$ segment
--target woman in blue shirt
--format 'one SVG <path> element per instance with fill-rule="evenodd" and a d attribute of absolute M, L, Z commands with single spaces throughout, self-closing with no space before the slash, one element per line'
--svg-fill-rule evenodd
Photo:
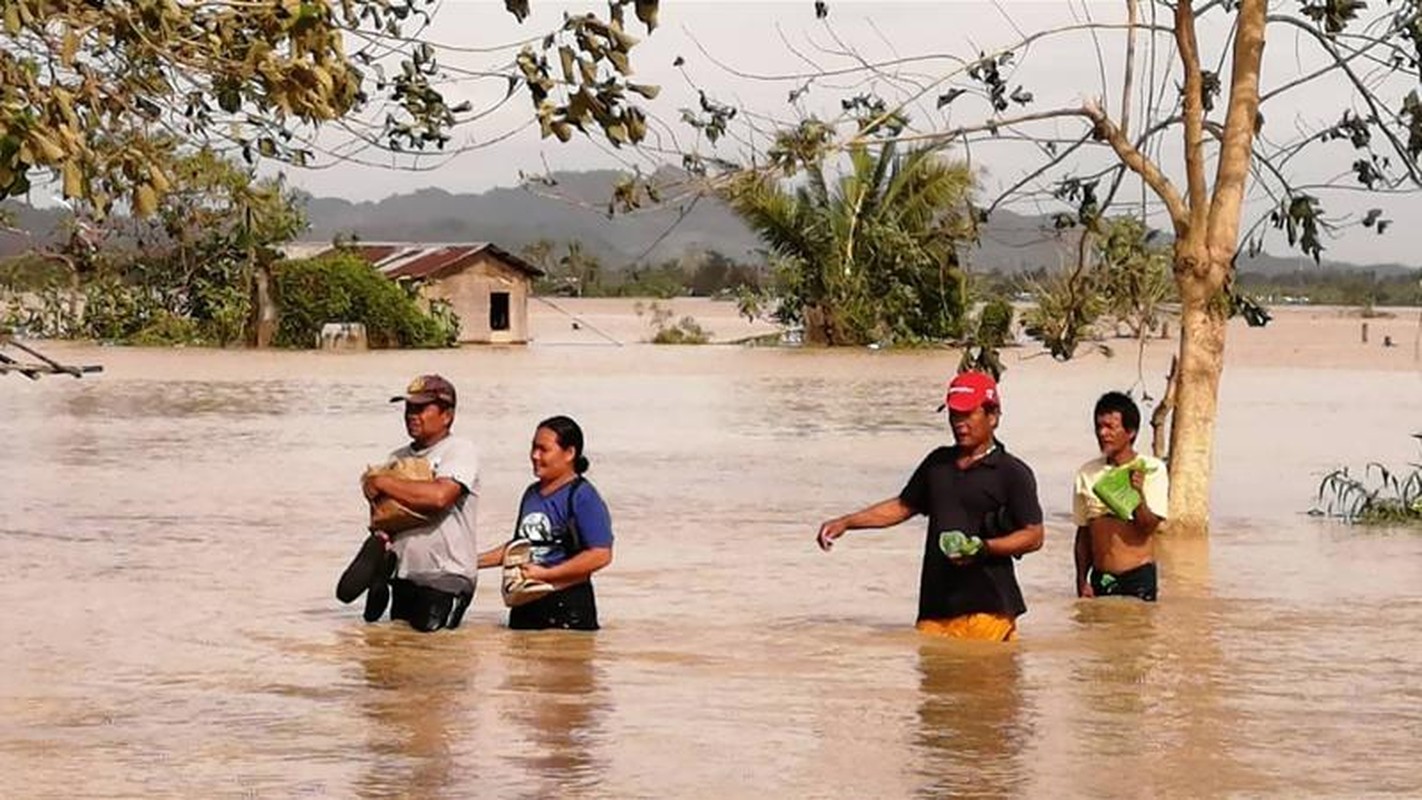
<path fill-rule="evenodd" d="M 479 556 L 479 567 L 502 566 L 513 552 L 526 553 L 526 562 L 516 567 L 525 582 L 546 585 L 547 593 L 510 609 L 509 627 L 515 629 L 560 629 L 595 630 L 599 627 L 591 575 L 612 562 L 613 536 L 608 508 L 594 486 L 583 477 L 589 466 L 581 427 L 568 416 L 556 416 L 538 423 L 529 455 L 536 481 L 524 491 L 512 540 Z"/>

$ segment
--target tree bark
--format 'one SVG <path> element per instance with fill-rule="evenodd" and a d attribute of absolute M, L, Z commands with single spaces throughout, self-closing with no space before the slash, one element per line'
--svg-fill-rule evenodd
<path fill-rule="evenodd" d="M 1182 302 L 1176 397 L 1171 429 L 1170 460 L 1170 528 L 1172 532 L 1188 535 L 1206 535 L 1208 531 L 1214 436 L 1220 379 L 1223 372 L 1227 310 L 1219 295 L 1222 286 L 1186 267 L 1181 278 Z M 1218 273 L 1218 266 L 1206 273 Z M 1177 275 L 1183 272 L 1177 265 Z"/>
<path fill-rule="evenodd" d="M 277 308 L 271 291 L 272 279 L 270 263 L 260 260 L 253 268 L 252 303 L 253 320 L 251 342 L 256 348 L 269 348 L 274 340 L 277 327 Z"/>
<path fill-rule="evenodd" d="M 1150 421 L 1152 429 L 1152 453 L 1156 457 L 1169 462 L 1169 451 L 1167 444 L 1169 433 L 1167 426 L 1173 414 L 1178 383 L 1177 372 L 1179 358 L 1178 354 L 1172 359 L 1167 378 L 1163 397 L 1152 414 Z"/>

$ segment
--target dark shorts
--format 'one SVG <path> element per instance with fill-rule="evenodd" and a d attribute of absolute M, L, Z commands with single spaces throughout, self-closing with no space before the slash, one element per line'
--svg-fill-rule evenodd
<path fill-rule="evenodd" d="M 1099 597 L 1106 596 L 1132 596 L 1148 602 L 1157 601 L 1157 566 L 1153 563 L 1147 563 L 1122 573 L 1105 573 L 1092 569 L 1090 575 L 1091 584 L 1094 594 Z"/>
<path fill-rule="evenodd" d="M 472 598 L 472 593 L 453 593 L 422 585 L 403 579 L 392 579 L 390 583 L 391 597 L 390 616 L 392 620 L 405 620 L 413 628 L 422 632 L 431 632 L 446 628 L 453 629 L 458 627 Z"/>
<path fill-rule="evenodd" d="M 509 628 L 519 630 L 565 629 L 570 630 L 595 630 L 599 628 L 594 590 L 589 580 L 546 595 L 530 603 L 510 609 Z"/>

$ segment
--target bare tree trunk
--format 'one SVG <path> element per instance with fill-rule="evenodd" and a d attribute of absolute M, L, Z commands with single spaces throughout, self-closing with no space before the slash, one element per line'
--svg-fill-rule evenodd
<path fill-rule="evenodd" d="M 252 343 L 258 348 L 269 348 L 274 341 L 277 325 L 277 308 L 272 293 L 272 277 L 270 263 L 262 262 L 255 265 L 252 300 L 253 326 Z"/>
<path fill-rule="evenodd" d="M 806 306 L 803 311 L 802 323 L 803 329 L 803 344 L 811 346 L 828 346 L 834 344 L 830 327 L 829 315 L 821 305 L 815 304 Z"/>
<path fill-rule="evenodd" d="M 1218 390 L 1224 363 L 1226 309 L 1216 299 L 1218 290 L 1209 279 L 1197 276 L 1183 278 L 1178 381 L 1171 433 L 1170 460 L 1170 516 L 1172 532 L 1190 535 L 1204 535 L 1208 532 L 1214 432 L 1218 405 Z"/>

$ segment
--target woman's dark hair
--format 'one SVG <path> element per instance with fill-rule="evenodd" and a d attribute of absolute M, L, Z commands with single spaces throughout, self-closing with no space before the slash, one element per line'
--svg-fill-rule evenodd
<path fill-rule="evenodd" d="M 1116 391 L 1112 391 L 1102 395 L 1096 403 L 1093 413 L 1093 420 L 1105 414 L 1114 412 L 1120 415 L 1123 428 L 1132 433 L 1132 439 L 1139 430 L 1141 418 L 1139 409 L 1133 400 L 1126 394 Z"/>
<path fill-rule="evenodd" d="M 573 467 L 575 472 L 580 475 L 586 472 L 590 466 L 588 458 L 583 454 L 584 446 L 584 434 L 577 422 L 567 416 L 559 415 L 545 419 L 536 426 L 541 429 L 548 429 L 554 433 L 560 448 L 567 449 L 572 448 L 575 452 Z"/>

